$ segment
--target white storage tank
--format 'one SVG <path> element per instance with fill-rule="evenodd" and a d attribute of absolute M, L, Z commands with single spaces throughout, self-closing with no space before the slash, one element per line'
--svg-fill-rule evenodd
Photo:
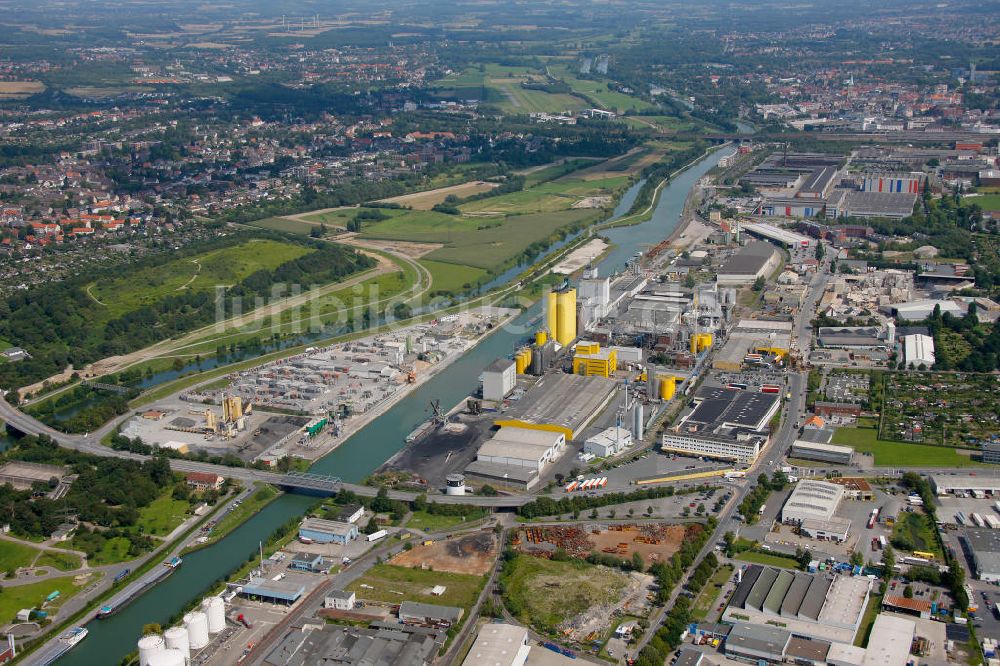
<path fill-rule="evenodd" d="M 208 629 L 210 634 L 216 634 L 222 631 L 226 627 L 225 610 L 225 606 L 221 597 L 216 596 L 207 598 L 202 601 L 202 610 L 206 613 L 208 621 Z"/>
<path fill-rule="evenodd" d="M 206 614 L 200 611 L 196 611 L 185 615 L 185 626 L 188 633 L 189 645 L 191 650 L 200 650 L 207 646 L 209 642 L 208 622 Z"/>
<path fill-rule="evenodd" d="M 181 626 L 175 626 L 165 631 L 164 636 L 166 648 L 178 650 L 182 653 L 186 662 L 190 657 L 190 649 L 188 633 L 185 627 Z"/>
<path fill-rule="evenodd" d="M 448 474 L 446 478 L 446 494 L 452 496 L 464 496 L 466 491 L 465 479 L 464 475 L 457 473 L 452 474 Z"/>
<path fill-rule="evenodd" d="M 165 642 L 162 636 L 155 634 L 151 634 L 141 638 L 138 642 L 139 661 L 141 666 L 150 666 L 151 662 L 151 657 L 165 650 Z"/>
<path fill-rule="evenodd" d="M 173 649 L 166 649 L 151 656 L 148 666 L 185 666 L 185 658 L 182 651 Z"/>

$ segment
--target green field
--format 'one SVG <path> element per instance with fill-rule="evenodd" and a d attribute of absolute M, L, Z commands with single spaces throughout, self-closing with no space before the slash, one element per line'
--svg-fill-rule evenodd
<path fill-rule="evenodd" d="M 97 552 L 95 556 L 88 561 L 89 565 L 94 566 L 99 566 L 123 562 L 133 558 L 129 553 L 131 543 L 127 537 L 114 537 L 105 541 L 102 546 L 101 550 Z M 68 542 L 64 542 L 66 548 L 81 551 L 85 551 L 80 545 L 74 543 L 75 539 Z"/>
<path fill-rule="evenodd" d="M 223 537 L 241 524 L 248 518 L 258 512 L 279 495 L 279 491 L 271 485 L 264 485 L 253 493 L 237 507 L 230 511 L 216 523 L 209 534 L 210 541 L 215 541 Z"/>
<path fill-rule="evenodd" d="M 701 591 L 692 606 L 692 618 L 698 621 L 706 621 L 717 613 L 714 605 L 721 589 L 732 576 L 734 570 L 733 566 L 728 564 L 720 567 Z"/>
<path fill-rule="evenodd" d="M 895 545 L 897 540 L 905 541 L 913 547 L 904 549 L 897 545 L 897 548 L 911 552 L 916 551 L 933 552 L 939 559 L 943 559 L 943 554 L 940 549 L 935 534 L 935 526 L 927 515 L 915 512 L 902 512 L 894 524 L 892 536 Z"/>
<path fill-rule="evenodd" d="M 17 568 L 28 566 L 34 559 L 38 552 L 35 548 L 27 545 L 5 540 L 0 540 L 0 571 L 5 572 L 14 572 Z"/>
<path fill-rule="evenodd" d="M 737 555 L 735 559 L 763 565 L 767 565 L 783 568 L 799 569 L 798 562 L 792 558 L 768 553 L 752 551 L 746 551 Z"/>
<path fill-rule="evenodd" d="M 56 578 L 37 583 L 17 586 L 5 586 L 0 597 L 0 621 L 5 622 L 14 620 L 18 611 L 25 608 L 37 608 L 41 606 L 49 594 L 55 591 L 60 591 L 60 596 L 53 602 L 48 604 L 44 607 L 50 614 L 78 592 L 84 586 L 98 579 L 99 574 L 95 574 L 78 586 L 72 577 Z"/>
<path fill-rule="evenodd" d="M 140 510 L 139 518 L 137 525 L 147 534 L 159 536 L 167 535 L 187 518 L 187 513 L 190 506 L 189 501 L 173 499 L 169 490 L 147 506 Z"/>
<path fill-rule="evenodd" d="M 63 571 L 73 571 L 82 567 L 82 562 L 80 557 L 72 553 L 65 553 L 50 551 L 44 551 L 35 564 L 36 567 L 48 566 Z"/>
<path fill-rule="evenodd" d="M 506 565 L 502 577 L 505 602 L 509 611 L 521 621 L 533 626 L 543 633 L 553 633 L 562 622 L 578 615 L 595 605 L 617 598 L 626 585 L 627 579 L 626 575 L 614 569 L 592 565 L 582 561 L 555 561 L 518 554 L 515 559 Z"/>
<path fill-rule="evenodd" d="M 478 268 L 429 260 L 419 260 L 420 264 L 430 271 L 432 278 L 432 292 L 443 292 L 458 293 L 470 288 L 474 288 L 479 280 L 486 277 L 486 271 Z"/>
<path fill-rule="evenodd" d="M 586 80 L 577 78 L 566 65 L 550 65 L 549 70 L 553 76 L 566 82 L 574 92 L 593 100 L 607 110 L 614 110 L 621 113 L 631 109 L 636 110 L 643 110 L 657 108 L 653 104 L 633 96 L 609 90 L 605 81 Z"/>
<path fill-rule="evenodd" d="M 462 524 L 480 520 L 486 515 L 485 511 L 477 510 L 470 510 L 469 515 L 463 516 L 456 516 L 431 514 L 425 511 L 415 511 L 405 526 L 409 528 L 430 532 L 451 528 Z"/>
<path fill-rule="evenodd" d="M 88 285 L 87 292 L 106 309 L 108 319 L 153 304 L 165 297 L 184 290 L 210 290 L 219 285 L 231 285 L 262 269 L 271 269 L 310 252 L 309 248 L 296 244 L 260 239 L 251 239 L 238 245 L 168 262 L 159 266 L 144 269 L 121 277 L 104 279 Z"/>
<path fill-rule="evenodd" d="M 469 609 L 477 598 L 486 579 L 484 576 L 477 576 L 408 568 L 385 564 L 380 564 L 373 567 L 360 578 L 349 585 L 347 589 L 356 593 L 359 599 L 396 603 L 406 600 L 439 605 L 453 606 Z M 432 596 L 429 591 L 436 585 L 444 585 L 447 589 L 441 596 Z M 368 585 L 371 589 L 361 586 Z"/>
<path fill-rule="evenodd" d="M 878 439 L 877 431 L 872 428 L 858 428 L 842 427 L 835 430 L 832 443 L 854 447 L 857 452 L 873 454 L 875 466 L 924 467 L 941 467 L 948 468 L 955 467 L 976 466 L 981 464 L 971 460 L 969 456 L 960 455 L 955 449 L 949 447 L 888 441 Z"/>
<path fill-rule="evenodd" d="M 977 196 L 964 198 L 966 202 L 978 204 L 984 211 L 993 211 L 1000 210 L 1000 194 L 985 194 Z"/>
<path fill-rule="evenodd" d="M 558 113 L 579 111 L 589 106 L 584 99 L 568 93 L 554 93 L 522 87 L 521 83 L 527 81 L 542 82 L 546 80 L 541 71 L 535 68 L 523 66 L 505 66 L 487 63 L 482 69 L 474 67 L 438 80 L 433 84 L 441 93 L 459 97 L 476 98 L 495 105 L 506 114 L 526 114 L 534 112 Z"/>
<path fill-rule="evenodd" d="M 401 240 L 445 244 L 427 255 L 424 259 L 465 265 L 483 269 L 497 269 L 526 250 L 532 244 L 546 239 L 560 228 L 581 223 L 589 219 L 596 220 L 600 212 L 588 209 L 579 209 L 491 218 L 474 218 L 448 215 L 431 211 L 416 211 L 372 224 L 361 232 L 366 238 Z"/>
<path fill-rule="evenodd" d="M 346 227 L 348 221 L 354 218 L 362 209 L 355 207 L 344 207 L 346 208 L 316 213 L 305 216 L 304 219 L 315 224 L 325 224 L 329 226 Z M 380 212 L 390 214 L 393 209 L 380 209 Z"/>
<path fill-rule="evenodd" d="M 280 217 L 272 217 L 254 221 L 249 223 L 252 227 L 253 226 L 280 232 L 301 235 L 309 235 L 315 226 L 307 222 Z"/>

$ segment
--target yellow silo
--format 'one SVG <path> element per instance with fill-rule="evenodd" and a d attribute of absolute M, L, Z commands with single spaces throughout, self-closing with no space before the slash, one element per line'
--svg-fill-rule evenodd
<path fill-rule="evenodd" d="M 544 329 L 536 332 L 535 337 L 535 344 L 540 347 L 544 345 L 547 341 L 547 335 Z"/>
<path fill-rule="evenodd" d="M 563 346 L 567 345 L 575 339 L 577 335 L 576 291 L 574 287 L 561 292 L 557 292 L 557 325 L 555 333 L 557 341 Z"/>
<path fill-rule="evenodd" d="M 672 376 L 661 376 L 659 379 L 659 396 L 662 400 L 667 401 L 673 397 L 676 389 L 676 378 Z"/>
<path fill-rule="evenodd" d="M 712 343 L 712 335 L 708 333 L 699 333 L 697 336 L 697 347 L 699 352 L 705 351 L 711 347 Z"/>
<path fill-rule="evenodd" d="M 533 354 L 531 347 L 526 347 L 520 352 L 524 355 L 525 373 L 529 369 L 531 364 Z"/>
<path fill-rule="evenodd" d="M 516 353 L 514 358 L 515 362 L 516 374 L 525 374 L 526 364 L 524 355 L 520 351 Z"/>
<path fill-rule="evenodd" d="M 698 349 L 698 334 L 693 332 L 690 336 L 690 351 L 692 354 L 697 353 Z"/>
<path fill-rule="evenodd" d="M 558 332 L 558 309 L 557 304 L 558 300 L 558 296 L 557 292 L 551 291 L 547 294 L 546 309 L 546 325 L 550 335 L 553 339 L 560 340 Z"/>

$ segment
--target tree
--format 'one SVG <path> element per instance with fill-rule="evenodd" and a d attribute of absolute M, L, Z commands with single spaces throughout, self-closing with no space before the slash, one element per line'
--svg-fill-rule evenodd
<path fill-rule="evenodd" d="M 145 636 L 153 634 L 163 634 L 162 626 L 157 623 L 148 623 L 143 625 L 141 632 L 142 635 Z"/>
<path fill-rule="evenodd" d="M 884 569 L 883 578 L 887 581 L 891 579 L 894 573 L 895 561 L 895 555 L 893 547 L 888 543 L 882 554 L 882 565 Z"/>
<path fill-rule="evenodd" d="M 642 556 L 639 552 L 634 552 L 632 558 L 632 569 L 636 571 L 643 571 L 645 568 L 645 564 L 644 560 Z"/>
<path fill-rule="evenodd" d="M 766 284 L 766 280 L 762 275 L 755 280 L 752 287 L 753 291 L 758 292 L 762 292 Z"/>
<path fill-rule="evenodd" d="M 849 561 L 854 566 L 864 566 L 864 557 L 859 549 L 851 553 Z"/>
<path fill-rule="evenodd" d="M 903 594 L 904 598 L 912 599 L 914 595 L 913 587 L 909 584 L 904 587 Z"/>
<path fill-rule="evenodd" d="M 802 569 L 806 569 L 813 558 L 811 552 L 807 549 L 797 548 L 796 553 L 796 559 L 801 567 Z"/>

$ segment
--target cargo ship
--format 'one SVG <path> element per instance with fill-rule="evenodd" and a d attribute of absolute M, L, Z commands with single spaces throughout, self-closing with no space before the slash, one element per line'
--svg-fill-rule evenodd
<path fill-rule="evenodd" d="M 96 617 L 101 619 L 111 616 L 144 592 L 148 588 L 156 584 L 174 572 L 184 561 L 179 557 L 174 557 L 162 564 L 162 566 L 154 569 L 125 587 L 98 610 Z"/>

